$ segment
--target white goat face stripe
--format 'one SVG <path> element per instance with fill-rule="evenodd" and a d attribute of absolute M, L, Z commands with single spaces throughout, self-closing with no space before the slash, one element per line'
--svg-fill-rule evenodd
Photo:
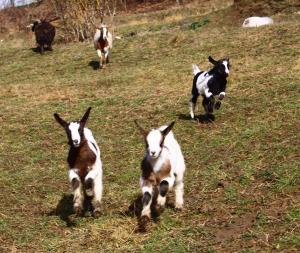
<path fill-rule="evenodd" d="M 223 61 L 222 64 L 223 64 L 225 68 L 225 72 L 228 74 L 229 74 L 228 61 Z"/>
<path fill-rule="evenodd" d="M 103 27 L 102 30 L 103 35 L 103 39 L 106 39 L 107 33 L 107 28 L 105 27 Z"/>
<path fill-rule="evenodd" d="M 161 151 L 161 146 L 160 146 L 162 138 L 162 135 L 160 131 L 158 130 L 151 130 L 148 135 L 146 139 L 148 146 L 148 153 L 151 157 L 156 158 L 160 155 Z"/>
<path fill-rule="evenodd" d="M 80 124 L 76 122 L 71 122 L 69 125 L 69 129 L 71 134 L 71 138 L 73 142 L 74 146 L 79 146 L 81 140 L 79 132 Z"/>

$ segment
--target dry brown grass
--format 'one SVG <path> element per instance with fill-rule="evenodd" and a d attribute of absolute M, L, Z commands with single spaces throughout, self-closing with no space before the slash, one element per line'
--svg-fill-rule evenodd
<path fill-rule="evenodd" d="M 281 16 L 282 23 L 267 27 L 245 30 L 238 25 L 229 25 L 226 15 L 228 10 L 209 14 L 210 23 L 196 30 L 190 30 L 185 24 L 205 18 L 200 16 L 189 17 L 183 9 L 182 20 L 123 26 L 115 30 L 125 38 L 115 43 L 111 56 L 111 63 L 104 70 L 94 70 L 91 63 L 97 60 L 93 47 L 87 43 L 54 46 L 54 51 L 41 56 L 24 46 L 14 48 L 5 43 L 1 50 L 1 57 L 6 60 L 0 64 L 0 120 L 1 124 L 0 165 L 0 196 L 2 203 L 0 210 L 0 238 L 2 251 L 33 252 L 244 252 L 299 252 L 299 202 L 299 73 L 299 22 L 294 20 L 294 16 Z M 169 207 L 154 221 L 150 224 L 146 233 L 137 233 L 137 218 L 128 210 L 138 197 L 139 164 L 143 155 L 144 145 L 132 122 L 137 118 L 148 129 L 177 119 L 174 131 L 181 146 L 186 160 L 187 167 L 185 191 L 185 209 L 179 214 Z M 93 107 L 88 125 L 92 130 L 101 148 L 104 167 L 104 214 L 96 221 L 87 213 L 84 218 L 76 218 L 72 212 L 70 192 L 66 177 L 66 161 L 67 147 L 65 134 L 53 119 L 53 112 L 59 112 L 64 118 L 72 120 L 78 118 L 89 105 Z M 232 65 L 227 96 L 213 123 L 204 123 L 189 120 L 187 105 L 191 86 L 191 63 L 198 63 L 202 70 L 211 67 L 206 58 L 210 54 L 217 58 L 229 55 Z M 128 32 L 137 29 L 138 36 L 126 37 Z M 203 113 L 200 105 L 197 114 Z M 172 193 L 169 202 L 174 202 Z"/>

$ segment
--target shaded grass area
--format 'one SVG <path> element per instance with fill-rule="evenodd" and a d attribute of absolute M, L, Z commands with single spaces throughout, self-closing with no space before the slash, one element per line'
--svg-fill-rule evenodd
<path fill-rule="evenodd" d="M 27 47 L 13 48 L 9 46 L 1 48 L 0 75 L 0 116 L 2 140 L 0 146 L 0 195 L 2 202 L 0 209 L 0 230 L 1 250 L 25 252 L 148 252 L 152 251 L 167 252 L 290 252 L 299 250 L 299 185 L 300 181 L 299 162 L 299 53 L 300 27 L 298 22 L 283 22 L 274 26 L 245 30 L 239 27 L 226 25 L 220 17 L 226 11 L 209 14 L 209 24 L 195 30 L 191 30 L 180 24 L 204 18 L 202 16 L 167 22 L 166 26 L 144 22 L 137 27 L 145 32 L 115 42 L 108 67 L 101 70 L 95 70 L 96 55 L 91 44 L 56 45 L 53 51 L 40 56 Z M 137 218 L 127 213 L 139 194 L 139 167 L 143 154 L 144 145 L 132 121 L 136 119 L 149 128 L 158 126 L 177 119 L 174 131 L 185 155 L 187 168 L 185 184 L 185 209 L 179 214 L 169 207 L 151 224 L 146 233 L 137 233 Z M 93 107 L 88 127 L 92 129 L 101 149 L 104 168 L 104 215 L 95 221 L 87 212 L 84 218 L 75 218 L 71 206 L 71 197 L 66 177 L 66 157 L 67 153 L 66 136 L 54 120 L 53 113 L 58 112 L 67 119 L 78 119 L 89 105 Z M 201 69 L 209 68 L 208 55 L 218 58 L 229 56 L 232 64 L 227 96 L 213 123 L 204 124 L 189 120 L 187 104 L 192 83 L 191 64 L 198 63 Z M 116 32 L 123 35 L 136 28 L 135 24 L 119 27 Z M 203 113 L 199 102 L 198 114 Z"/>

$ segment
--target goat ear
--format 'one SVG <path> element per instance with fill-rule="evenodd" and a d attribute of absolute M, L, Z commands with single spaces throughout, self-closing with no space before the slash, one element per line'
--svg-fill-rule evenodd
<path fill-rule="evenodd" d="M 175 121 L 173 121 L 167 128 L 162 131 L 162 134 L 165 138 L 167 135 L 172 129 L 175 123 Z"/>
<path fill-rule="evenodd" d="M 134 120 L 134 122 L 137 127 L 145 139 L 146 139 L 146 138 L 148 134 L 149 133 L 145 130 L 144 129 L 144 128 L 140 126 L 140 124 L 136 121 L 138 120 Z"/>
<path fill-rule="evenodd" d="M 209 62 L 213 64 L 214 65 L 218 64 L 217 63 L 216 59 L 215 61 L 210 55 L 208 58 Z"/>
<path fill-rule="evenodd" d="M 67 126 L 67 122 L 60 117 L 57 113 L 54 113 L 54 116 L 56 120 L 62 127 L 66 128 Z"/>
<path fill-rule="evenodd" d="M 90 106 L 85 113 L 80 121 L 83 125 L 85 125 L 88 119 L 90 112 L 92 108 Z"/>

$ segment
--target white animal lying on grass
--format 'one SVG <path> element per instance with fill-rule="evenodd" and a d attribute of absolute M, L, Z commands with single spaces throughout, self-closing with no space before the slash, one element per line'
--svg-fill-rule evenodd
<path fill-rule="evenodd" d="M 273 19 L 269 17 L 250 17 L 246 19 L 244 20 L 246 21 L 244 21 L 242 26 L 245 27 L 257 27 L 265 25 L 269 25 L 274 23 Z"/>

